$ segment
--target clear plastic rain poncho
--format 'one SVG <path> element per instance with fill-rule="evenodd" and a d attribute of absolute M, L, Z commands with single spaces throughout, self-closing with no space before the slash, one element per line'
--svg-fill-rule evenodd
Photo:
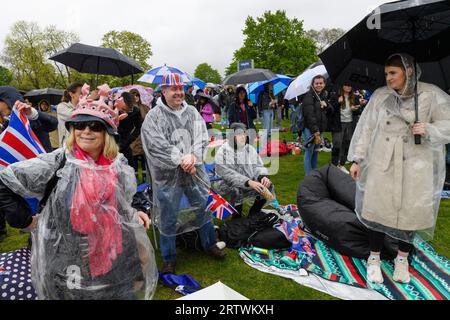
<path fill-rule="evenodd" d="M 156 288 L 158 277 L 153 248 L 143 226 L 139 224 L 137 210 L 131 207 L 132 199 L 136 191 L 136 182 L 133 169 L 127 165 L 126 159 L 121 154 L 108 166 L 97 165 L 91 160 L 85 161 L 79 160 L 62 148 L 51 153 L 41 155 L 37 158 L 11 165 L 0 172 L 0 178 L 7 187 L 20 196 L 42 198 L 48 183 L 57 171 L 58 183 L 40 214 L 37 227 L 32 233 L 33 240 L 31 261 L 32 281 L 38 295 L 39 299 L 64 300 L 72 299 L 83 300 L 118 299 L 122 300 L 137 299 L 151 299 Z M 67 160 L 63 168 L 58 170 L 63 160 L 63 153 Z"/>
<path fill-rule="evenodd" d="M 252 187 L 245 187 L 245 183 L 249 180 L 257 181 L 258 176 L 268 176 L 268 169 L 265 167 L 261 158 L 254 147 L 247 143 L 243 146 L 239 146 L 235 145 L 235 130 L 228 130 L 227 142 L 220 147 L 215 157 L 216 173 L 223 179 L 217 182 L 217 191 L 233 205 L 239 205 L 245 203 L 250 204 L 259 195 Z"/>
<path fill-rule="evenodd" d="M 196 109 L 184 103 L 180 110 L 176 111 L 164 104 L 160 97 L 155 108 L 148 113 L 142 126 L 141 135 L 144 149 L 151 174 L 153 193 L 153 200 L 152 220 L 162 234 L 169 237 L 194 230 L 201 227 L 212 220 L 212 213 L 206 210 L 210 184 L 209 179 L 203 164 L 203 160 L 208 144 L 209 138 L 205 123 Z M 186 172 L 179 166 L 184 155 L 194 154 L 197 160 L 195 177 Z"/>
<path fill-rule="evenodd" d="M 414 96 L 415 76 L 413 58 L 407 55 L 400 54 L 407 75 L 406 86 L 401 94 L 388 87 L 382 87 L 374 92 L 357 125 L 350 147 L 348 160 L 360 162 L 361 172 L 356 191 L 356 212 L 361 222 L 373 230 L 385 233 L 397 239 L 411 243 L 417 231 L 426 241 L 433 238 L 445 176 L 444 149 L 446 144 L 450 142 L 450 96 L 434 85 L 418 82 L 419 121 L 426 124 L 427 137 L 422 137 L 422 144 L 416 145 L 410 125 L 415 122 Z M 418 70 L 418 80 L 420 76 L 420 70 Z"/>

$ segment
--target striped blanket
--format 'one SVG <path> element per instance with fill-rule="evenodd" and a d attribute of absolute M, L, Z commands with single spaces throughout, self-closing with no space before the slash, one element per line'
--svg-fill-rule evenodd
<path fill-rule="evenodd" d="M 411 282 L 407 284 L 402 284 L 392 281 L 394 267 L 392 261 L 382 261 L 382 268 L 384 283 L 380 284 L 367 283 L 366 276 L 366 260 L 344 256 L 327 246 L 320 240 L 315 240 L 314 244 L 317 254 L 311 258 L 305 255 L 300 255 L 297 260 L 298 267 L 284 265 L 280 260 L 288 251 L 284 250 L 270 250 L 265 254 L 258 253 L 249 248 L 240 248 L 240 254 L 243 259 L 252 266 L 263 265 L 274 271 L 278 270 L 280 275 L 285 275 L 302 269 L 327 280 L 365 289 L 372 289 L 380 293 L 387 298 L 393 300 L 448 300 L 450 296 L 450 261 L 446 258 L 437 254 L 429 244 L 418 237 L 414 241 L 415 253 L 411 256 L 410 265 Z"/>

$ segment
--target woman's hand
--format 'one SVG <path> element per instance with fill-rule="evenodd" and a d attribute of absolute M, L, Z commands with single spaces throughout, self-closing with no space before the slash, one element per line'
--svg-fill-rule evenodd
<path fill-rule="evenodd" d="M 189 155 L 185 155 L 181 160 L 181 167 L 185 172 L 190 173 L 192 172 L 195 167 L 195 166 L 197 159 L 193 154 L 187 154 Z"/>
<path fill-rule="evenodd" d="M 253 104 L 251 100 L 249 100 L 248 103 L 249 106 L 252 107 L 253 107 Z"/>
<path fill-rule="evenodd" d="M 269 188 L 271 187 L 272 183 L 267 177 L 263 177 L 261 180 L 261 183 L 264 187 Z"/>
<path fill-rule="evenodd" d="M 322 109 L 323 109 L 328 107 L 328 105 L 326 101 L 320 101 L 320 105 Z"/>
<path fill-rule="evenodd" d="M 151 221 L 147 214 L 141 211 L 138 211 L 138 213 L 139 223 L 144 226 L 144 228 L 148 230 L 150 228 L 151 222 Z"/>
<path fill-rule="evenodd" d="M 25 227 L 27 228 L 22 229 L 22 231 L 27 232 L 32 232 L 37 226 L 39 218 L 39 215 L 36 215 L 32 217 L 32 221 L 29 226 Z"/>
<path fill-rule="evenodd" d="M 256 181 L 250 180 L 248 183 L 251 188 L 252 188 L 259 193 L 262 193 L 264 191 L 265 187 L 263 184 Z"/>
<path fill-rule="evenodd" d="M 338 101 L 339 103 L 343 103 L 344 99 L 344 97 L 343 96 L 339 96 Z"/>
<path fill-rule="evenodd" d="M 15 103 L 15 107 L 16 105 L 18 111 L 20 112 L 24 111 L 22 112 L 27 116 L 31 115 L 32 111 L 32 107 L 24 102 L 18 101 Z"/>
<path fill-rule="evenodd" d="M 415 135 L 420 135 L 424 137 L 427 135 L 426 127 L 425 123 L 418 122 L 411 125 L 411 127 L 412 133 Z"/>
<path fill-rule="evenodd" d="M 356 163 L 353 163 L 353 164 L 350 169 L 350 174 L 351 176 L 355 181 L 359 179 L 360 175 L 360 170 L 361 172 L 360 165 Z"/>

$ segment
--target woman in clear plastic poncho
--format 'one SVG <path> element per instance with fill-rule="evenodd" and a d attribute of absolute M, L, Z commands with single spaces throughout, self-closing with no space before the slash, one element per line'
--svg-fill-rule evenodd
<path fill-rule="evenodd" d="M 56 174 L 58 180 L 38 218 L 34 218 L 29 228 L 32 229 L 32 254 L 31 259 L 32 281 L 39 298 L 55 300 L 65 299 L 149 299 L 153 296 L 158 278 L 153 249 L 143 225 L 148 229 L 150 221 L 146 214 L 131 207 L 132 199 L 136 191 L 136 182 L 134 172 L 122 154 L 118 154 L 118 147 L 113 136 L 117 135 L 118 114 L 106 105 L 102 98 L 97 102 L 81 100 L 75 112 L 66 124 L 69 134 L 64 147 L 30 160 L 10 165 L 0 173 L 0 180 L 11 193 L 11 201 L 20 202 L 22 198 L 33 197 L 42 198 L 52 178 Z M 84 86 L 83 91 L 88 92 L 88 88 Z"/>
<path fill-rule="evenodd" d="M 268 177 L 268 169 L 264 167 L 263 161 L 254 147 L 249 144 L 249 138 L 245 124 L 239 123 L 233 123 L 230 127 L 228 137 L 228 143 L 223 144 L 219 149 L 215 157 L 216 171 L 218 175 L 222 178 L 217 185 L 217 189 L 236 209 L 242 215 L 243 202 L 250 202 L 255 199 L 249 211 L 249 216 L 256 214 L 262 209 L 267 201 L 260 195 L 265 188 L 272 188 L 272 184 Z"/>
<path fill-rule="evenodd" d="M 354 162 L 351 169 L 352 176 L 357 181 L 356 202 L 356 212 L 359 218 L 370 230 L 369 238 L 371 251 L 367 266 L 368 280 L 379 283 L 383 282 L 380 266 L 380 252 L 385 234 L 399 240 L 399 253 L 395 260 L 394 281 L 406 283 L 410 281 L 407 258 L 412 246 L 416 232 L 426 240 L 432 239 L 440 203 L 440 198 L 445 176 L 444 145 L 450 142 L 450 96 L 434 85 L 418 82 L 419 123 L 415 123 L 414 98 L 415 74 L 413 58 L 405 54 L 395 54 L 387 60 L 385 68 L 387 86 L 375 91 L 363 113 L 355 131 L 351 144 L 348 159 Z M 421 145 L 415 145 L 414 134 L 422 135 Z M 421 72 L 417 70 L 418 80 Z"/>

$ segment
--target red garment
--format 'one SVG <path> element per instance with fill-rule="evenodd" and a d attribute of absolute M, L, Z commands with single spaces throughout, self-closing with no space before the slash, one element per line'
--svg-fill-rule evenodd
<path fill-rule="evenodd" d="M 244 102 L 243 104 L 242 102 L 240 105 L 241 110 L 240 115 L 240 122 L 246 125 L 247 127 L 247 112 L 245 106 Z"/>
<path fill-rule="evenodd" d="M 73 230 L 87 236 L 89 247 L 89 264 L 90 272 L 93 277 L 104 275 L 110 271 L 113 263 L 122 252 L 122 234 L 120 218 L 117 208 L 116 190 L 117 184 L 117 172 L 110 166 L 112 162 L 101 154 L 95 164 L 99 166 L 105 166 L 105 169 L 91 169 L 84 167 L 81 168 L 80 178 L 75 190 L 72 200 L 70 217 Z M 77 145 L 75 145 L 73 153 L 77 159 L 86 161 L 92 158 Z"/>

